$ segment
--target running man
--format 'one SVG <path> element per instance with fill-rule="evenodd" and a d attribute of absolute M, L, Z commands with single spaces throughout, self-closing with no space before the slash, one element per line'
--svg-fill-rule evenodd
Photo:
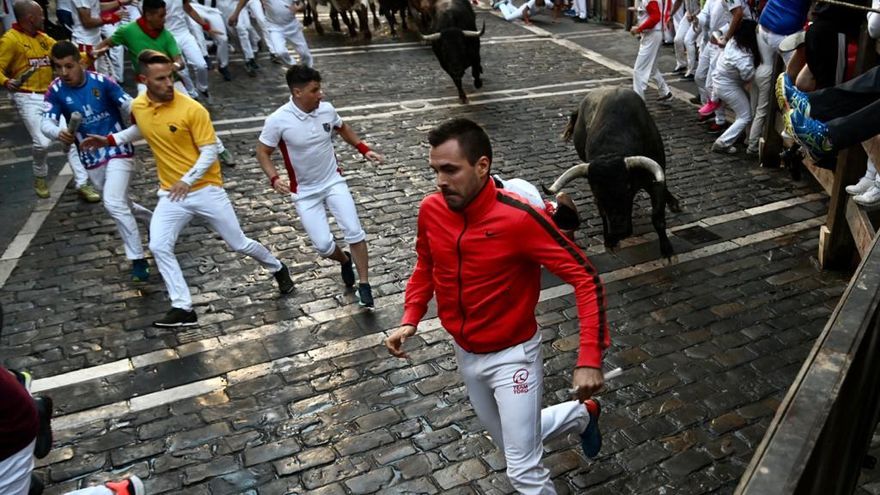
<path fill-rule="evenodd" d="M 17 0 L 13 6 L 18 21 L 13 28 L 0 37 L 0 83 L 11 93 L 14 104 L 32 140 L 34 187 L 36 195 L 41 198 L 48 198 L 50 194 L 47 181 L 48 171 L 47 159 L 50 142 L 40 130 L 43 110 L 43 96 L 50 82 L 54 79 L 49 59 L 50 50 L 56 41 L 41 31 L 44 23 L 44 14 L 39 4 L 31 0 Z M 100 196 L 88 182 L 88 175 L 79 160 L 76 149 L 70 148 L 67 153 L 68 162 L 73 172 L 78 195 L 85 201 L 93 203 L 101 200 Z"/>
<path fill-rule="evenodd" d="M 254 258 L 265 268 L 273 273 L 281 293 L 286 294 L 295 290 L 288 268 L 259 243 L 245 236 L 224 189 L 217 154 L 216 136 L 207 110 L 197 102 L 174 88 L 172 60 L 164 54 L 151 50 L 146 50 L 139 55 L 140 80 L 148 89 L 132 102 L 132 119 L 136 124 L 123 131 L 105 136 L 91 135 L 82 143 L 86 149 L 114 146 L 145 139 L 156 159 L 156 169 L 160 183 L 159 198 L 150 226 L 150 248 L 168 290 L 172 307 L 163 318 L 154 322 L 154 326 L 162 327 L 197 326 L 197 316 L 192 307 L 191 296 L 174 252 L 178 235 L 194 216 L 203 219 L 220 235 L 231 249 Z"/>
<path fill-rule="evenodd" d="M 89 134 L 105 135 L 124 130 L 122 115 L 129 114 L 132 100 L 113 80 L 104 75 L 84 70 L 80 62 L 80 54 L 76 45 L 68 41 L 60 41 L 51 49 L 51 59 L 58 77 L 50 86 L 45 95 L 45 108 L 41 128 L 44 135 L 50 139 L 60 141 L 66 146 L 77 145 Z M 128 192 L 132 174 L 135 170 L 134 149 L 129 143 L 90 151 L 81 150 L 79 155 L 92 183 L 102 191 L 104 207 L 115 222 L 125 250 L 126 256 L 132 263 L 131 277 L 133 281 L 142 282 L 148 280 L 149 270 L 135 217 L 149 224 L 152 212 L 146 208 L 130 200 Z M 73 112 L 78 112 L 83 120 L 75 135 L 59 124 L 62 118 L 69 120 Z"/>
<path fill-rule="evenodd" d="M 548 469 L 542 465 L 543 441 L 571 432 L 579 432 L 586 457 L 596 457 L 602 445 L 598 423 L 600 404 L 590 397 L 603 386 L 602 353 L 609 344 L 604 289 L 597 272 L 582 251 L 560 232 L 548 215 L 518 195 L 503 191 L 491 180 L 492 146 L 483 128 L 468 119 L 454 119 L 435 128 L 428 134 L 430 167 L 435 171 L 438 191 L 427 196 L 420 205 L 416 244 L 417 262 L 407 286 L 401 326 L 385 342 L 390 353 L 397 357 L 408 357 L 401 347 L 414 333 L 434 296 L 441 325 L 453 336 L 457 365 L 463 376 L 469 399 L 480 421 L 506 458 L 508 478 L 518 494 L 556 494 Z M 540 335 L 534 313 L 538 300 L 542 265 L 574 287 L 580 324 L 580 350 L 572 381 L 576 399 L 542 409 L 543 367 Z"/>
<path fill-rule="evenodd" d="M 277 110 L 266 119 L 257 147 L 257 158 L 272 187 L 281 194 L 290 194 L 305 229 L 317 252 L 323 257 L 338 261 L 341 265 L 341 276 L 346 286 L 351 287 L 355 284 L 352 257 L 360 279 L 357 291 L 360 305 L 373 308 L 374 303 L 368 276 L 368 254 L 364 231 L 359 220 L 354 202 L 338 165 L 332 141 L 334 132 L 350 145 L 355 147 L 365 158 L 381 164 L 383 157 L 370 149 L 342 119 L 330 103 L 322 101 L 321 78 L 318 71 L 303 65 L 294 65 L 287 70 L 286 78 L 291 94 L 291 100 Z M 350 245 L 351 253 L 345 252 L 335 243 L 327 218 L 325 208 L 330 210 L 343 232 L 345 240 Z M 290 181 L 280 178 L 270 157 L 276 148 L 280 148 Z"/>
<path fill-rule="evenodd" d="M 303 33 L 303 24 L 296 18 L 296 13 L 303 9 L 300 0 L 266 0 L 266 6 L 267 32 L 264 40 L 272 53 L 278 57 L 283 64 L 293 66 L 294 62 L 287 49 L 287 41 L 293 45 L 300 58 L 299 64 L 313 67 L 313 58 Z M 247 5 L 260 0 L 238 0 L 238 4 L 228 20 L 229 26 L 236 27 L 241 10 Z"/>

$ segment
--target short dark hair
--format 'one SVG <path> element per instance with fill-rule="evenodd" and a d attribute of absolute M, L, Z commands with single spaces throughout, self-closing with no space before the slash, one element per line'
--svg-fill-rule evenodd
<path fill-rule="evenodd" d="M 297 64 L 290 67 L 286 73 L 286 81 L 289 88 L 301 88 L 312 81 L 320 83 L 321 79 L 320 73 L 316 70 L 305 65 L 301 65 Z"/>
<path fill-rule="evenodd" d="M 59 60 L 68 57 L 73 57 L 75 61 L 80 61 L 80 53 L 78 47 L 68 40 L 59 40 L 51 49 L 51 57 Z"/>
<path fill-rule="evenodd" d="M 142 4 L 142 11 L 145 13 L 149 11 L 154 11 L 166 7 L 164 0 L 144 0 Z"/>
<path fill-rule="evenodd" d="M 141 73 L 143 73 L 149 65 L 158 64 L 172 64 L 172 59 L 163 53 L 152 49 L 145 49 L 138 54 L 138 63 Z"/>
<path fill-rule="evenodd" d="M 432 129 L 428 134 L 428 142 L 432 147 L 436 147 L 452 139 L 456 140 L 469 163 L 473 166 L 484 155 L 492 162 L 492 149 L 490 140 L 484 129 L 476 123 L 466 118 L 457 118 L 445 122 Z"/>

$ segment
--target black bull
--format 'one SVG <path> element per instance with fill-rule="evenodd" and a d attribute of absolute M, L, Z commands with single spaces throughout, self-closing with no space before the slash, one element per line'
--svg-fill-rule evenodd
<path fill-rule="evenodd" d="M 572 114 L 564 135 L 565 140 L 573 137 L 576 150 L 583 163 L 570 168 L 545 192 L 555 195 L 567 182 L 586 175 L 602 220 L 605 246 L 612 249 L 618 242 L 632 234 L 632 213 L 634 197 L 639 190 L 645 190 L 651 198 L 653 226 L 658 236 L 662 255 L 668 258 L 675 254 L 666 232 L 665 209 L 668 204 L 671 211 L 680 212 L 679 203 L 666 188 L 665 173 L 665 154 L 662 138 L 643 100 L 633 90 L 617 88 L 592 91 L 582 101 L 577 111 Z"/>
<path fill-rule="evenodd" d="M 480 60 L 480 38 L 485 31 L 485 22 L 480 31 L 476 31 L 476 17 L 469 0 L 438 0 L 433 6 L 430 34 L 423 34 L 421 39 L 431 42 L 433 51 L 443 69 L 453 80 L 458 91 L 461 103 L 467 103 L 467 97 L 462 88 L 462 78 L 467 68 L 471 68 L 475 88 L 479 89 L 482 85 L 481 75 L 482 71 Z"/>

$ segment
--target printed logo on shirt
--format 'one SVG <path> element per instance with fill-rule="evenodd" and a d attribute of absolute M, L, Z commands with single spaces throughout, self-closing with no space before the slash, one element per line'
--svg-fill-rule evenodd
<path fill-rule="evenodd" d="M 97 88 L 93 88 L 92 91 L 93 95 L 95 98 L 100 100 L 100 98 L 101 94 L 99 89 Z"/>
<path fill-rule="evenodd" d="M 513 381 L 514 385 L 513 390 L 514 394 L 523 394 L 528 392 L 528 386 L 527 382 L 529 375 L 528 369 L 521 368 L 514 373 L 513 377 Z"/>
<path fill-rule="evenodd" d="M 323 123 L 323 129 L 327 132 L 329 133 L 331 130 L 331 124 L 329 123 Z"/>

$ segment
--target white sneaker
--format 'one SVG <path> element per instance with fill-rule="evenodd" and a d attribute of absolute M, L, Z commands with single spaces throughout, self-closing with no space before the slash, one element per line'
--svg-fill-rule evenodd
<path fill-rule="evenodd" d="M 873 183 L 870 188 L 865 192 L 859 195 L 853 196 L 853 201 L 859 205 L 865 207 L 869 207 L 880 206 L 880 187 Z"/>
<path fill-rule="evenodd" d="M 735 154 L 738 150 L 733 146 L 726 146 L 720 145 L 717 141 L 712 144 L 711 149 L 712 152 L 723 154 Z"/>
<path fill-rule="evenodd" d="M 863 194 L 869 190 L 874 184 L 874 180 L 863 176 L 856 184 L 848 186 L 847 185 L 845 189 L 848 194 L 853 195 L 859 195 Z"/>

